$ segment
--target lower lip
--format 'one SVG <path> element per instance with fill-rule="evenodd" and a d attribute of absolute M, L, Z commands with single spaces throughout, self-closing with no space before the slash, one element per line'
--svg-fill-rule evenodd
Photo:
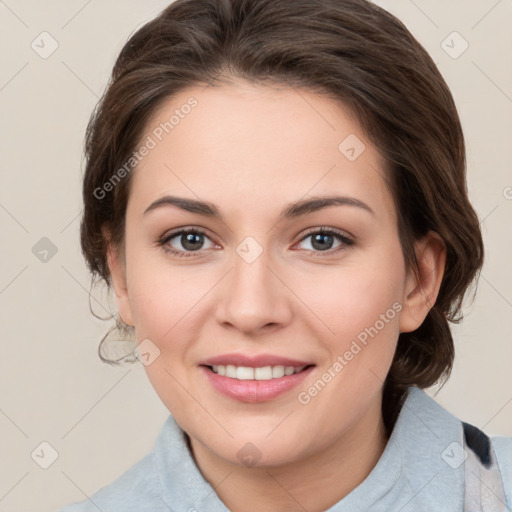
<path fill-rule="evenodd" d="M 268 401 L 273 399 L 291 390 L 297 386 L 310 374 L 314 367 L 313 365 L 296 374 L 268 380 L 240 380 L 219 375 L 206 366 L 200 366 L 201 370 L 205 373 L 210 382 L 217 391 L 224 395 L 239 401 L 252 403 Z"/>

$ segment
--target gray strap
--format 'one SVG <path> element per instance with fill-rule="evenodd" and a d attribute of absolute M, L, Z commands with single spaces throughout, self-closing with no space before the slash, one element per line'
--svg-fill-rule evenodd
<path fill-rule="evenodd" d="M 497 463 L 497 458 L 492 443 L 489 444 L 490 454 L 490 463 L 487 468 L 482 463 L 472 448 L 468 446 L 464 438 L 464 449 L 468 456 L 465 462 L 465 491 L 464 512 L 511 512 L 506 503 L 502 479 Z"/>

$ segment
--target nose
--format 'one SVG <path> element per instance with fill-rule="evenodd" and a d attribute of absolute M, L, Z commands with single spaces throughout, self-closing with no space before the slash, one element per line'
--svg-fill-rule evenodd
<path fill-rule="evenodd" d="M 223 280 L 224 284 L 221 290 L 222 296 L 218 302 L 216 310 L 216 320 L 224 326 L 230 326 L 237 329 L 247 335 L 256 335 L 261 332 L 285 326 L 291 321 L 292 315 L 290 300 L 292 293 L 283 278 L 267 256 L 264 250 L 254 261 L 250 262 L 242 257 L 235 253 L 233 260 L 233 267 L 227 276 Z"/>

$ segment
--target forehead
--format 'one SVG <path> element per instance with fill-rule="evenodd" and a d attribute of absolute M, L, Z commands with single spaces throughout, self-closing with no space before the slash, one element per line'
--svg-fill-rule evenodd
<path fill-rule="evenodd" d="M 347 110 L 340 104 L 329 97 L 294 88 L 258 86 L 241 82 L 234 85 L 191 87 L 168 99 L 153 115 L 146 125 L 140 144 L 151 148 L 135 168 L 129 200 L 142 208 L 163 195 L 170 194 L 202 199 L 231 208 L 239 213 L 242 206 L 244 211 L 296 201 L 308 195 L 350 195 L 370 204 L 374 210 L 394 215 L 392 200 L 385 182 L 385 162 Z"/>

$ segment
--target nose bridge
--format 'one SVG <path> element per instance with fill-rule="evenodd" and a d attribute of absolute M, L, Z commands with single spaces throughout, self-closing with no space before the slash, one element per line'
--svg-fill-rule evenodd
<path fill-rule="evenodd" d="M 290 314 L 286 288 L 276 276 L 270 255 L 254 238 L 248 237 L 239 244 L 233 257 L 233 267 L 227 280 L 225 292 L 217 308 L 217 318 L 220 323 L 228 323 L 246 332 L 253 331 L 270 324 L 282 324 L 289 320 Z"/>

